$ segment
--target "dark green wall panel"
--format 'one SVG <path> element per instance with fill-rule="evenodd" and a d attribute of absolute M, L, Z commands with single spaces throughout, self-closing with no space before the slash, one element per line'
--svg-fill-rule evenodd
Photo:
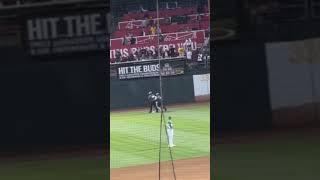
<path fill-rule="evenodd" d="M 111 109 L 136 107 L 147 106 L 146 96 L 149 91 L 159 92 L 159 78 L 143 78 L 145 79 L 127 80 L 112 80 L 110 83 L 110 107 Z M 166 104 L 179 103 L 186 103 L 194 101 L 194 91 L 192 75 L 183 75 L 181 76 L 177 76 L 167 77 L 162 79 L 164 103 Z"/>

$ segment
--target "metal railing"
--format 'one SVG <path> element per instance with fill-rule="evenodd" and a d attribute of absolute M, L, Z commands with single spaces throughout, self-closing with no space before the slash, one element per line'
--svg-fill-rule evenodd
<path fill-rule="evenodd" d="M 118 30 L 122 29 L 121 28 L 121 26 L 119 25 L 124 24 L 132 24 L 133 27 L 134 24 L 133 23 L 137 22 L 137 23 L 141 24 L 144 20 L 138 19 L 140 20 L 126 21 L 122 21 L 118 22 Z M 203 13 L 199 14 L 195 14 L 187 15 L 187 17 L 193 17 L 197 18 L 199 16 L 210 16 L 210 14 L 208 13 Z M 159 19 L 159 20 L 163 20 L 167 18 L 152 18 L 154 19 L 149 19 L 147 20 L 152 21 L 156 22 Z M 170 20 L 171 22 L 171 18 L 173 17 L 168 17 Z M 142 26 L 143 25 L 139 26 L 142 27 Z M 195 19 L 190 19 L 193 20 Z"/>
<path fill-rule="evenodd" d="M 140 63 L 153 62 L 159 60 L 157 59 L 148 59 L 144 60 L 139 60 L 131 61 L 121 62 L 117 62 L 111 63 L 110 61 L 110 66 L 114 65 L 125 64 Z M 184 60 L 187 58 L 183 57 L 179 57 L 179 56 L 177 57 L 172 57 L 164 58 L 160 58 L 160 62 L 161 61 L 167 60 L 165 61 L 172 60 Z"/>

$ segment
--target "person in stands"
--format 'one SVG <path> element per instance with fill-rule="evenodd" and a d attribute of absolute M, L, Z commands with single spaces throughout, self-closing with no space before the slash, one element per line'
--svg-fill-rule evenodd
<path fill-rule="evenodd" d="M 121 52 L 118 50 L 116 50 L 115 58 L 115 62 L 118 63 L 120 63 L 122 60 Z"/>
<path fill-rule="evenodd" d="M 165 53 L 165 58 L 168 58 L 169 56 L 169 49 L 165 49 L 164 55 Z"/>
<path fill-rule="evenodd" d="M 192 50 L 187 50 L 186 56 L 187 54 L 187 60 L 192 60 Z"/>
<path fill-rule="evenodd" d="M 130 44 L 132 45 L 136 43 L 136 37 L 135 39 L 132 35 L 130 38 Z"/>
<path fill-rule="evenodd" d="M 123 36 L 122 44 L 124 45 L 128 45 L 128 37 L 126 35 L 124 38 Z"/>
<path fill-rule="evenodd" d="M 157 28 L 157 34 L 161 34 L 162 32 L 160 26 Z"/>
<path fill-rule="evenodd" d="M 171 46 L 170 44 L 169 49 L 169 51 L 168 56 L 171 57 L 175 57 L 176 51 L 175 53 L 175 49 L 172 44 Z"/>
<path fill-rule="evenodd" d="M 151 35 L 155 35 L 156 33 L 156 27 L 154 25 L 150 27 L 150 31 Z"/>
<path fill-rule="evenodd" d="M 148 10 L 144 9 L 142 5 L 140 5 L 140 12 L 143 13 L 148 12 Z"/>
<path fill-rule="evenodd" d="M 134 56 L 132 52 L 130 52 L 128 57 L 128 61 L 134 61 Z"/>
<path fill-rule="evenodd" d="M 145 28 L 143 27 L 142 29 L 141 36 L 146 36 Z"/>
<path fill-rule="evenodd" d="M 180 57 L 184 57 L 185 55 L 185 49 L 183 47 L 179 47 L 178 50 L 179 55 Z"/>
<path fill-rule="evenodd" d="M 148 27 L 149 21 L 147 17 L 146 17 L 142 20 L 141 24 L 143 28 L 144 28 Z"/>
<path fill-rule="evenodd" d="M 184 44 L 184 48 L 186 51 L 190 51 L 192 46 L 192 43 L 191 38 L 190 38 L 186 39 L 186 40 Z"/>

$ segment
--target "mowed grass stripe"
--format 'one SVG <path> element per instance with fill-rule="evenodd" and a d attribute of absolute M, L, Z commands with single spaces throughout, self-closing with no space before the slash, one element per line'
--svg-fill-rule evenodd
<path fill-rule="evenodd" d="M 125 128 L 118 128 L 112 131 L 116 134 L 115 140 L 119 142 L 111 141 L 111 144 L 115 143 L 115 147 L 117 143 L 126 143 L 123 145 L 129 145 L 131 141 L 135 141 L 135 144 L 139 144 L 139 146 L 148 150 L 150 145 L 157 145 L 159 142 L 159 128 L 154 126 L 144 125 L 136 125 L 132 131 L 129 131 Z M 210 151 L 210 140 L 209 133 L 210 133 L 209 129 L 206 131 L 203 130 L 204 129 L 193 126 L 193 128 L 188 127 L 190 131 L 185 131 L 185 129 L 175 129 L 175 136 L 174 141 L 175 139 L 176 144 L 182 144 L 187 147 L 192 147 L 199 150 L 203 151 L 205 150 Z M 196 128 L 199 132 L 202 129 L 203 133 L 207 133 L 205 135 L 197 133 L 189 132 L 191 131 L 195 131 Z M 116 122 L 120 126 L 124 126 L 123 122 Z M 132 147 L 132 151 L 137 150 L 136 145 Z M 152 133 L 145 132 L 140 129 L 145 129 Z M 166 138 L 165 133 L 163 130 L 163 138 Z M 121 135 L 121 137 L 117 136 Z M 150 144 L 148 143 L 153 142 Z M 162 139 L 165 140 L 167 139 Z"/>
<path fill-rule="evenodd" d="M 121 158 L 121 161 L 111 161 L 110 167 L 113 168 L 125 167 L 130 166 L 140 165 L 145 164 L 154 163 L 158 161 L 157 157 L 158 151 L 145 152 L 141 152 L 137 154 L 134 154 L 130 152 L 117 151 L 116 153 L 111 153 L 111 156 L 118 158 L 116 159 Z"/>
<path fill-rule="evenodd" d="M 194 113 L 178 113 L 173 116 L 172 114 L 173 121 L 174 119 L 174 124 L 176 129 L 182 129 L 186 131 L 194 132 L 202 134 L 207 134 L 207 131 L 203 131 L 203 129 L 208 129 L 209 132 L 208 126 L 209 127 L 210 127 L 210 123 L 207 118 L 209 113 L 197 114 L 196 118 L 194 117 Z M 140 117 L 142 118 L 133 118 L 134 117 L 133 115 L 127 120 L 122 117 L 122 120 L 118 120 L 118 118 L 113 118 L 113 120 L 111 124 L 111 132 L 115 131 L 117 129 L 125 129 L 136 130 L 137 134 L 140 130 L 145 129 L 147 128 L 143 128 L 144 126 L 149 125 L 151 125 L 147 127 L 150 128 L 151 126 L 157 128 L 157 130 L 153 130 L 157 133 L 159 132 L 160 120 L 160 115 L 158 118 L 148 119 L 146 119 L 150 117 L 142 116 Z M 171 115 L 166 113 L 165 117 L 167 120 L 167 117 Z M 137 129 L 137 128 L 141 128 L 142 129 Z M 192 128 L 195 127 L 197 128 Z"/>
<path fill-rule="evenodd" d="M 137 122 L 136 124 L 129 125 L 125 122 L 120 121 L 116 121 L 112 123 L 111 133 L 128 133 L 128 137 L 133 137 L 135 136 L 144 137 L 144 138 L 148 136 L 149 139 L 155 140 L 159 138 L 159 134 L 160 128 L 158 124 L 158 122 L 153 124 L 149 123 L 141 123 Z M 210 129 L 207 127 L 210 127 L 210 123 L 206 122 L 208 123 L 199 122 L 196 120 L 188 119 L 185 119 L 181 120 L 176 120 L 174 121 L 175 131 L 183 131 L 195 134 L 205 135 L 206 136 L 210 135 Z"/>
<path fill-rule="evenodd" d="M 111 150 L 126 150 L 129 152 L 142 151 L 148 149 L 155 148 L 157 147 L 157 143 L 152 141 L 147 141 L 146 139 L 137 137 L 134 138 L 130 137 L 129 139 L 127 134 L 118 133 L 116 138 L 115 139 L 111 141 Z"/>

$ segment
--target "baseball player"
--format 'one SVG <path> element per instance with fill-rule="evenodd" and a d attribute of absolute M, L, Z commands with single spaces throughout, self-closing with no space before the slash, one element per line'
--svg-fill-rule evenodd
<path fill-rule="evenodd" d="M 175 146 L 176 146 L 173 142 L 174 130 L 172 121 L 170 115 L 168 118 L 168 121 L 166 125 L 166 129 L 168 137 L 169 145 L 167 146 L 171 148 Z"/>
<path fill-rule="evenodd" d="M 157 107 L 157 105 L 156 101 L 157 97 L 151 92 L 153 91 L 149 91 L 148 94 L 148 99 L 150 110 L 149 108 L 149 113 L 152 113 L 153 112 L 153 108 L 157 109 L 156 110 L 157 113 L 159 109 L 159 107 Z"/>
<path fill-rule="evenodd" d="M 161 102 L 162 98 L 159 93 L 156 93 L 157 100 L 157 104 L 156 104 L 162 111 L 161 107 L 162 107 L 161 105 L 162 101 Z M 165 110 L 166 113 L 167 109 L 163 104 L 164 111 Z"/>

